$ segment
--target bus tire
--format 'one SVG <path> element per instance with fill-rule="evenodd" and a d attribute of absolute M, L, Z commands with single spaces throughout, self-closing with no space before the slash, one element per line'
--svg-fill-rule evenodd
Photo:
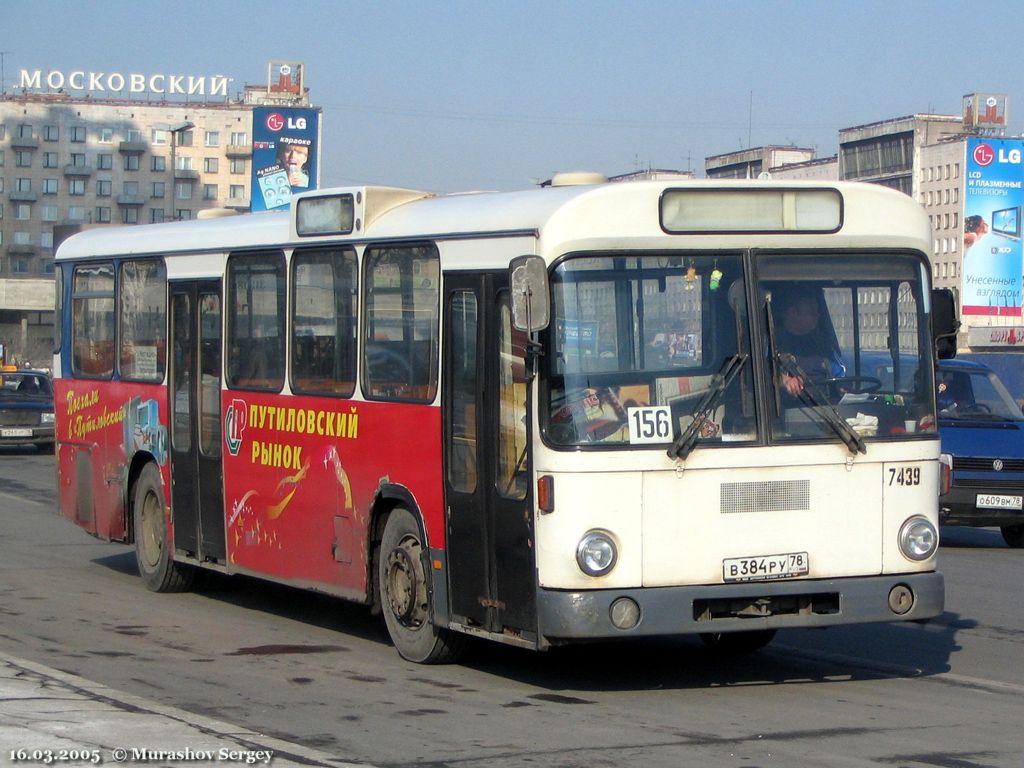
<path fill-rule="evenodd" d="M 1002 536 L 1006 544 L 1012 548 L 1024 548 L 1024 525 L 1019 524 L 1017 525 L 1007 525 L 1001 527 Z"/>
<path fill-rule="evenodd" d="M 133 502 L 133 517 L 136 560 L 139 572 L 147 588 L 158 593 L 187 591 L 191 586 L 194 576 L 194 567 L 174 562 L 167 538 L 166 506 L 158 469 L 155 464 L 149 463 L 143 467 L 135 486 Z"/>
<path fill-rule="evenodd" d="M 416 663 L 429 664 L 449 663 L 455 661 L 463 649 L 465 638 L 451 630 L 435 627 L 431 619 L 423 540 L 419 524 L 413 514 L 403 507 L 396 507 L 389 515 L 385 524 L 378 559 L 378 579 L 381 606 L 388 632 L 396 649 L 403 658 Z"/>
<path fill-rule="evenodd" d="M 746 631 L 727 633 L 702 633 L 700 637 L 706 647 L 717 653 L 724 655 L 741 655 L 754 652 L 768 645 L 773 639 L 776 633 L 774 629 L 764 630 Z"/>

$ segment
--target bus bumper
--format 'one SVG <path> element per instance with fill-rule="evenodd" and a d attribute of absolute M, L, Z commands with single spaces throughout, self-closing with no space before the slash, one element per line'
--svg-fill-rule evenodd
<path fill-rule="evenodd" d="M 944 602 L 944 578 L 940 572 L 918 573 L 849 578 L 609 590 L 567 591 L 540 588 L 538 595 L 539 634 L 550 644 L 569 640 L 712 633 L 896 621 L 918 621 L 941 615 Z"/>

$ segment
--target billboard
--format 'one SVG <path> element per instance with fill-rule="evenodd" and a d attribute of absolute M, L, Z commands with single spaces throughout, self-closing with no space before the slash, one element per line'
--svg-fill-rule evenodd
<path fill-rule="evenodd" d="M 253 110 L 253 142 L 251 192 L 251 211 L 287 209 L 293 194 L 317 188 L 319 177 L 320 111 L 315 108 L 260 107 Z"/>
<path fill-rule="evenodd" d="M 963 315 L 1021 316 L 1022 250 L 1022 206 L 1024 202 L 1024 140 L 971 138 L 966 143 L 964 209 L 963 287 L 961 301 Z"/>

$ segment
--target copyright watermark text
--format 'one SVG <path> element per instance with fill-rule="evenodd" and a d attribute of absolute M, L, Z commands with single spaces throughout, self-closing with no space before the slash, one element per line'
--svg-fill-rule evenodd
<path fill-rule="evenodd" d="M 189 748 L 179 749 L 132 748 L 113 748 L 107 753 L 103 750 L 93 748 L 73 749 L 31 749 L 17 748 L 6 751 L 11 763 L 54 765 L 60 763 L 71 763 L 100 765 L 109 762 L 121 764 L 142 763 L 167 763 L 208 762 L 238 763 L 246 765 L 269 765 L 273 758 L 273 750 L 266 749 L 258 750 L 224 747 L 206 750 Z"/>

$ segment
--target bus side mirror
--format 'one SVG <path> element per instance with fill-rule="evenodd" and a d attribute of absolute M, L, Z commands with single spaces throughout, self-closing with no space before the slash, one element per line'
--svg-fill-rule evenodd
<path fill-rule="evenodd" d="M 932 289 L 932 333 L 937 359 L 950 359 L 955 357 L 957 345 L 956 337 L 961 324 L 957 316 L 955 298 L 951 289 Z"/>
<path fill-rule="evenodd" d="M 514 258 L 509 265 L 512 307 L 512 323 L 515 329 L 532 333 L 545 329 L 549 325 L 550 307 L 547 267 L 543 259 L 533 254 Z"/>

